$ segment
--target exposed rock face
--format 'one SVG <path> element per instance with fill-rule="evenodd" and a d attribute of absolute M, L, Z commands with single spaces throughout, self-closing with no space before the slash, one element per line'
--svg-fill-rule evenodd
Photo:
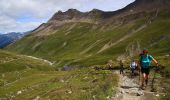
<path fill-rule="evenodd" d="M 125 23 L 126 21 L 133 20 L 136 18 L 142 17 L 145 16 L 146 13 L 153 12 L 155 13 L 162 9 L 170 9 L 170 1 L 168 0 L 136 0 L 136 1 L 130 4 L 124 8 L 116 11 L 105 12 L 97 9 L 93 9 L 92 11 L 86 12 L 81 12 L 75 9 L 69 9 L 69 10 L 65 12 L 59 11 L 55 14 L 54 15 L 48 22 L 41 25 L 36 29 L 32 32 L 37 34 L 36 35 L 36 36 L 47 35 L 55 33 L 54 31 L 57 31 L 58 27 L 63 25 L 67 23 L 74 22 L 72 23 L 81 22 L 92 23 L 97 24 L 102 23 L 111 23 L 109 22 L 116 23 Z"/>
<path fill-rule="evenodd" d="M 83 13 L 75 9 L 69 9 L 69 10 L 65 12 L 59 11 L 49 20 L 52 21 L 59 20 L 57 21 L 70 20 L 76 18 L 81 18 Z"/>
<path fill-rule="evenodd" d="M 169 0 L 136 0 L 136 1 L 132 3 L 124 8 L 116 11 L 109 12 L 105 12 L 97 9 L 93 9 L 93 10 L 88 12 L 84 12 L 84 13 L 79 11 L 75 9 L 69 9 L 69 10 L 65 12 L 59 11 L 48 21 L 50 22 L 55 20 L 62 21 L 66 20 L 70 20 L 77 19 L 75 20 L 86 19 L 103 19 L 113 17 L 117 15 L 121 14 L 121 15 L 126 13 L 131 14 L 132 12 L 135 13 L 140 12 L 142 11 L 147 12 L 163 8 L 169 8 L 170 2 Z"/>

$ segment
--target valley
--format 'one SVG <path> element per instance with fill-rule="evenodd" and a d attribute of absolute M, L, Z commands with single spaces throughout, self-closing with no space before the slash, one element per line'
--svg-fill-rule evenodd
<path fill-rule="evenodd" d="M 123 8 L 116 11 L 104 11 L 96 9 L 86 12 L 82 12 L 75 9 L 69 9 L 63 12 L 61 11 L 56 12 L 46 23 L 43 23 L 38 27 L 20 39 L 0 50 L 0 99 L 25 100 L 39 100 L 43 99 L 56 100 L 113 100 L 128 100 L 125 96 L 129 96 L 129 100 L 147 100 L 147 95 L 151 95 L 149 100 L 168 100 L 170 89 L 169 83 L 170 71 L 170 27 L 170 4 L 169 0 L 137 0 Z M 159 63 L 158 71 L 155 70 L 156 66 L 152 64 L 149 89 L 145 90 L 142 95 L 135 95 L 139 92 L 138 90 L 131 94 L 134 90 L 138 89 L 140 85 L 137 79 L 140 74 L 137 70 L 137 76 L 133 78 L 129 78 L 130 73 L 129 66 L 130 63 L 133 59 L 137 61 L 139 60 L 139 55 L 146 47 L 149 51 L 149 52 Z M 125 76 L 119 75 L 119 60 L 123 61 L 125 68 Z M 128 83 L 127 87 L 136 84 L 131 88 L 124 88 L 120 87 Z M 127 89 L 128 93 L 124 93 Z"/>

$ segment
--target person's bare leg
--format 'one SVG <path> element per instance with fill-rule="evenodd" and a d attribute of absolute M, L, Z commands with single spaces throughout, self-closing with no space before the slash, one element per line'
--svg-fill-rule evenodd
<path fill-rule="evenodd" d="M 145 80 L 146 82 L 147 77 L 146 73 L 143 73 L 142 76 L 142 83 L 141 88 L 144 89 L 145 87 L 144 86 Z"/>
<path fill-rule="evenodd" d="M 146 76 L 145 80 L 146 86 L 148 84 L 148 80 L 149 76 L 147 73 Z"/>
<path fill-rule="evenodd" d="M 144 72 L 142 75 L 142 88 L 144 86 L 145 76 L 146 76 Z"/>

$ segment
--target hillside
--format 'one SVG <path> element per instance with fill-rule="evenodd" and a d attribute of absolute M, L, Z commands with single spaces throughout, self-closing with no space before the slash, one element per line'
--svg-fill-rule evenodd
<path fill-rule="evenodd" d="M 54 68 L 50 67 L 49 63 L 45 62 L 41 60 L 35 59 L 33 59 L 27 56 L 23 55 L 18 55 L 4 51 L 0 50 L 0 73 L 6 73 L 16 71 L 21 71 L 27 69 L 33 69 L 42 71 L 45 70 L 54 70 Z M 31 62 L 33 63 L 30 63 Z"/>
<path fill-rule="evenodd" d="M 87 65 L 102 64 L 111 59 L 115 60 L 121 54 L 127 54 L 132 53 L 127 51 L 133 50 L 133 46 L 138 47 L 136 50 L 131 52 L 138 52 L 143 48 L 149 48 L 150 51 L 155 54 L 160 55 L 169 53 L 170 49 L 168 45 L 170 42 L 169 36 L 170 30 L 168 29 L 170 25 L 170 13 L 169 9 L 163 10 L 148 12 L 141 12 L 133 14 L 128 15 L 122 18 L 114 19 L 115 18 L 104 19 L 103 24 L 102 22 L 98 23 L 89 21 L 87 22 L 83 22 L 81 21 L 75 22 L 71 20 L 69 21 L 56 22 L 52 23 L 50 19 L 47 23 L 43 24 L 32 33 L 6 48 L 7 50 L 19 53 L 41 57 L 48 59 L 52 61 L 56 61 L 56 66 L 62 66 L 65 64 L 76 63 L 74 64 Z"/>
<path fill-rule="evenodd" d="M 95 96 L 95 98 L 100 99 L 104 99 L 108 96 L 112 96 L 115 92 L 116 91 L 115 87 L 117 86 L 117 78 L 115 74 L 110 71 L 96 71 L 93 69 L 79 69 L 67 71 L 55 71 L 54 67 L 48 63 L 42 60 L 38 59 L 34 59 L 30 57 L 23 55 L 18 55 L 4 51 L 0 51 L 0 99 L 4 100 L 5 99 L 20 100 L 41 99 L 39 98 L 48 99 L 60 99 L 65 100 L 69 98 L 69 100 L 82 99 L 82 98 L 91 99 Z"/>
<path fill-rule="evenodd" d="M 170 59 L 170 46 L 169 48 L 170 40 L 170 4 L 169 0 L 136 0 L 136 1 L 122 9 L 115 11 L 105 12 L 97 9 L 87 12 L 82 12 L 75 9 L 70 9 L 65 12 L 59 11 L 47 22 L 42 24 L 29 34 L 18 41 L 5 48 L 6 50 L 14 53 L 0 51 L 0 62 L 1 74 L 0 78 L 2 86 L 0 86 L 0 98 L 15 99 L 37 99 L 44 98 L 42 99 L 76 100 L 80 100 L 84 99 L 87 100 L 95 99 L 99 100 L 112 99 L 116 92 L 116 88 L 118 85 L 117 75 L 112 70 L 105 70 L 110 68 L 105 64 L 112 59 L 113 62 L 113 67 L 118 67 L 118 61 L 122 59 L 125 61 L 125 66 L 128 67 L 130 59 L 136 59 L 143 48 L 148 48 L 150 53 L 157 59 L 160 64 L 160 70 L 155 75 L 153 69 L 151 72 L 151 78 L 156 76 L 156 85 L 153 87 L 160 93 L 163 100 L 168 100 L 170 88 L 168 84 L 170 83 L 170 63 L 168 62 Z M 128 69 L 126 75 L 130 75 Z M 52 63 L 43 62 L 48 60 Z M 32 58 L 37 57 L 37 60 Z M 166 94 L 166 96 L 162 95 Z M 28 57 L 33 56 L 35 57 Z"/>
<path fill-rule="evenodd" d="M 144 48 L 148 48 L 153 54 L 160 55 L 164 55 L 169 53 L 170 47 L 168 46 L 170 43 L 170 30 L 168 29 L 170 26 L 170 19 L 169 0 L 136 0 L 135 2 L 120 10 L 112 12 L 105 12 L 100 10 L 94 9 L 88 12 L 81 12 L 75 9 L 70 9 L 66 12 L 58 11 L 48 22 L 41 25 L 30 34 L 13 44 L 7 47 L 6 50 L 29 55 L 33 55 L 37 57 L 41 57 L 55 62 L 56 67 L 61 67 L 65 65 L 69 65 L 88 66 L 99 64 L 105 64 L 108 60 L 112 59 L 114 61 L 117 59 L 123 59 L 126 57 L 131 57 L 135 56 L 139 54 L 140 50 Z"/>

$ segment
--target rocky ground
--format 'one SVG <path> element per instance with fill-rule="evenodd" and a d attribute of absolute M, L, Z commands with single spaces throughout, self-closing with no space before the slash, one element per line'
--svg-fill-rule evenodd
<path fill-rule="evenodd" d="M 151 92 L 151 78 L 148 85 L 145 90 L 140 89 L 139 80 L 139 74 L 132 77 L 131 78 L 130 72 L 127 71 L 124 75 L 119 75 L 119 77 L 120 77 L 118 90 L 116 96 L 113 98 L 111 99 L 116 100 L 155 100 L 158 98 L 156 97 L 160 97 L 158 96 L 160 95 L 155 92 Z M 119 72 L 116 73 L 119 74 Z"/>

